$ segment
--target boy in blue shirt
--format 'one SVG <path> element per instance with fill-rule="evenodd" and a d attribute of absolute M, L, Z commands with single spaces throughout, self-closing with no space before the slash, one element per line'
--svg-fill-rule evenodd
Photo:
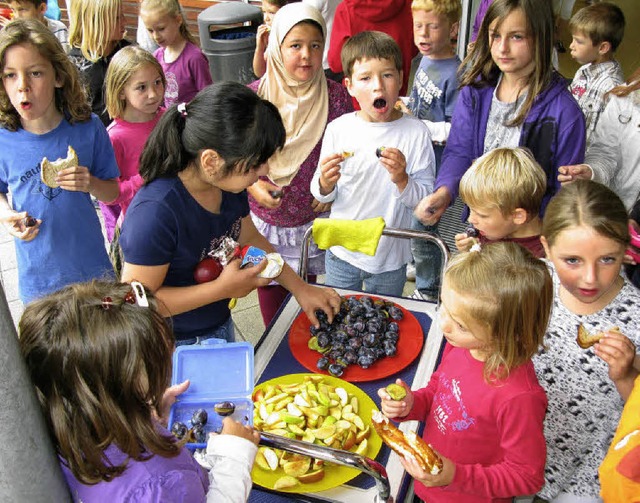
<path fill-rule="evenodd" d="M 409 228 L 413 217 L 412 212 L 422 196 L 431 193 L 435 174 L 435 161 L 428 128 L 419 120 L 394 108 L 402 83 L 402 55 L 397 43 L 388 35 L 375 31 L 365 31 L 350 37 L 343 47 L 341 56 L 347 90 L 359 103 L 360 110 L 340 117 L 327 125 L 320 156 L 320 164 L 311 182 L 311 194 L 322 203 L 332 202 L 330 218 L 354 220 L 382 217 L 388 227 Z M 382 236 L 374 256 L 349 250 L 341 246 L 332 246 L 326 253 L 326 284 L 354 290 L 363 290 L 376 294 L 401 296 L 406 278 L 406 265 L 411 259 L 410 243 L 406 240 Z"/>
<path fill-rule="evenodd" d="M 413 17 L 414 42 L 422 55 L 421 61 L 415 75 L 408 105 L 409 111 L 427 125 L 431 134 L 436 162 L 436 175 L 439 169 L 441 157 L 449 133 L 452 114 L 458 95 L 458 85 L 457 72 L 461 62 L 454 50 L 451 40 L 457 37 L 461 12 L 461 0 L 413 0 L 411 5 Z M 426 300 L 437 300 L 442 262 L 442 257 L 438 246 L 431 242 L 414 239 L 411 243 L 416 272 L 416 288 Z M 438 234 L 437 226 L 425 226 L 414 217 L 411 228 Z"/>

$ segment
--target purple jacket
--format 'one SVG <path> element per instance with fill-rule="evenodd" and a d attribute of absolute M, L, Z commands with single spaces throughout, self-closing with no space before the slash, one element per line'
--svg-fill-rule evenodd
<path fill-rule="evenodd" d="M 560 187 L 557 177 L 559 166 L 579 164 L 584 161 L 586 132 L 584 116 L 576 101 L 568 90 L 566 81 L 558 74 L 554 73 L 551 83 L 536 99 L 522 127 L 519 145 L 528 148 L 546 173 L 547 179 L 547 188 L 543 201 L 543 211 L 548 201 Z M 483 154 L 487 123 L 495 85 L 489 85 L 482 87 L 465 86 L 461 90 L 453 113 L 450 133 L 443 155 L 441 167 L 436 180 L 434 191 L 443 186 L 448 189 L 453 201 L 457 197 L 460 180 L 473 161 Z"/>
<path fill-rule="evenodd" d="M 480 27 L 488 9 L 491 4 L 494 0 L 482 0 L 478 8 L 474 22 L 472 34 L 471 39 L 472 42 L 476 41 Z"/>

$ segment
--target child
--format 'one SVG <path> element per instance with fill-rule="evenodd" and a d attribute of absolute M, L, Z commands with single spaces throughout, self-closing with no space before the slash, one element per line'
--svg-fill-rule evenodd
<path fill-rule="evenodd" d="M 111 212 L 111 218 L 105 218 L 105 226 L 108 240 L 113 241 L 115 224 L 120 214 L 124 215 L 134 195 L 143 183 L 138 171 L 139 161 L 145 142 L 161 116 L 160 106 L 164 98 L 165 78 L 161 66 L 155 58 L 145 50 L 135 46 L 127 46 L 117 53 L 112 60 L 107 71 L 105 86 L 107 110 L 113 121 L 107 129 L 120 171 L 119 183 L 120 194 L 116 200 L 109 205 L 101 204 L 102 213 Z"/>
<path fill-rule="evenodd" d="M 95 281 L 88 283 L 71 285 L 27 306 L 19 324 L 21 351 L 41 403 L 44 416 L 74 502 L 134 501 L 138 502 L 169 501 L 205 502 L 208 487 L 210 501 L 219 501 L 223 490 L 235 501 L 245 501 L 251 488 L 250 472 L 260 436 L 254 430 L 226 418 L 221 435 L 209 437 L 207 460 L 214 465 L 209 477 L 188 452 L 159 422 L 154 414 L 164 409 L 164 395 L 170 378 L 174 341 L 171 330 L 159 312 L 154 297 L 139 283 L 127 284 Z"/>
<path fill-rule="evenodd" d="M 495 0 L 488 9 L 472 52 L 466 57 L 463 65 L 467 68 L 460 81 L 462 87 L 453 115 L 451 129 L 435 185 L 435 192 L 422 201 L 416 209 L 416 216 L 425 224 L 433 225 L 456 198 L 460 179 L 475 159 L 497 147 L 527 147 L 546 174 L 547 184 L 542 210 L 560 185 L 557 179 L 559 166 L 580 163 L 584 157 L 585 139 L 584 115 L 568 90 L 564 79 L 554 71 L 551 64 L 554 24 L 551 3 L 537 0 Z"/>
<path fill-rule="evenodd" d="M 612 89 L 607 95 L 607 103 L 599 121 L 586 154 L 584 164 L 573 166 L 561 166 L 559 180 L 563 183 L 579 178 L 592 179 L 610 187 L 621 199 L 629 212 L 640 197 L 640 144 L 638 140 L 638 124 L 640 124 L 640 68 L 638 68 L 625 83 Z"/>
<path fill-rule="evenodd" d="M 323 60 L 322 62 L 325 75 L 330 79 L 341 84 L 344 76 L 340 73 L 335 73 L 331 71 L 328 61 L 329 42 L 331 36 L 336 9 L 342 0 L 302 0 L 302 2 L 319 10 L 325 22 L 327 32 L 323 55 Z"/>
<path fill-rule="evenodd" d="M 328 125 L 322 146 L 320 164 L 311 182 L 311 192 L 316 199 L 323 203 L 332 202 L 330 218 L 361 220 L 382 216 L 388 227 L 410 228 L 413 209 L 420 199 L 430 192 L 434 177 L 435 163 L 429 130 L 421 121 L 394 108 L 403 79 L 402 58 L 399 46 L 390 36 L 380 32 L 362 32 L 348 39 L 344 46 L 342 58 L 347 90 L 359 103 L 361 110 L 341 117 Z M 367 292 L 390 295 L 401 296 L 406 279 L 406 265 L 411 259 L 410 242 L 383 236 L 379 242 L 375 256 L 369 256 L 338 246 L 332 246 L 326 255 L 326 283 L 338 287 L 361 290 L 363 283 Z M 344 152 L 354 153 L 346 159 Z"/>
<path fill-rule="evenodd" d="M 121 0 L 74 0 L 70 15 L 70 41 L 71 49 L 69 56 L 80 72 L 83 78 L 89 94 L 92 111 L 99 116 L 105 126 L 111 122 L 106 109 L 104 90 L 104 82 L 109 63 L 116 52 L 130 43 L 123 38 L 125 34 L 125 20 Z"/>
<path fill-rule="evenodd" d="M 318 10 L 302 3 L 293 3 L 282 8 L 275 17 L 270 36 L 272 43 L 267 51 L 268 64 L 266 73 L 262 79 L 248 85 L 261 97 L 268 100 L 278 108 L 284 123 L 287 137 L 284 147 L 269 159 L 269 173 L 248 189 L 252 220 L 258 230 L 294 270 L 299 269 L 300 249 L 305 234 L 317 216 L 328 210 L 328 205 L 319 203 L 310 192 L 310 183 L 318 164 L 323 135 L 327 124 L 345 113 L 353 111 L 350 98 L 344 86 L 327 80 L 322 71 L 322 57 L 325 34 L 324 20 Z M 264 323 L 267 327 L 288 295 L 288 291 L 276 283 L 258 289 L 258 298 Z M 324 274 L 324 253 L 314 245 L 310 249 L 308 267 L 310 282 L 314 282 L 318 274 Z M 303 52 L 307 68 L 300 72 L 297 65 Z"/>
<path fill-rule="evenodd" d="M 425 421 L 424 438 L 443 458 L 443 471 L 436 476 L 422 470 L 415 460 L 401 459 L 402 464 L 415 481 L 415 492 L 420 499 L 430 503 L 511 502 L 514 496 L 532 494 L 542 487 L 546 451 L 543 427 L 547 398 L 537 381 L 531 359 L 542 343 L 549 316 L 553 295 L 551 278 L 545 264 L 514 243 L 503 242 L 488 245 L 479 250 L 459 254 L 453 258 L 443 278 L 439 316 L 441 329 L 447 341 L 441 362 L 426 388 L 413 391 L 400 379 L 395 382 L 404 387 L 408 394 L 400 401 L 392 400 L 384 388 L 379 390 L 382 412 L 391 419 Z"/>
<path fill-rule="evenodd" d="M 2 80 L 0 86 L 0 218 L 15 238 L 18 265 L 20 297 L 24 304 L 71 283 L 113 275 L 106 252 L 100 225 L 89 194 L 104 202 L 113 201 L 118 195 L 117 181 L 118 171 L 111 145 L 103 125 L 91 113 L 75 67 L 71 64 L 60 43 L 43 24 L 35 20 L 16 20 L 0 31 L 0 63 L 2 67 Z M 50 160 L 66 157 L 69 145 L 76 151 L 79 165 L 61 170 L 56 179 L 59 186 L 53 189 L 41 182 L 40 171 L 41 162 L 44 157 Z M 7 199 L 7 191 L 11 192 L 11 207 Z"/>
<path fill-rule="evenodd" d="M 460 197 L 470 209 L 469 222 L 479 233 L 478 237 L 469 236 L 465 233 L 455 235 L 455 244 L 459 251 L 468 251 L 477 240 L 482 244 L 494 241 L 512 241 L 527 249 L 538 258 L 544 257 L 544 250 L 540 238 L 542 224 L 539 213 L 546 186 L 546 177 L 541 168 L 526 149 L 518 147 L 495 149 L 482 156 L 467 170 L 460 183 Z"/>
<path fill-rule="evenodd" d="M 538 495 L 547 500 L 593 502 L 599 502 L 598 467 L 604 458 L 621 415 L 624 401 L 629 395 L 638 372 L 633 366 L 640 341 L 640 293 L 620 275 L 625 251 L 629 243 L 628 218 L 623 204 L 613 191 L 593 181 L 579 180 L 563 187 L 551 201 L 543 220 L 542 241 L 551 264 L 555 288 L 555 299 L 543 350 L 534 359 L 536 374 L 548 397 L 549 405 L 545 422 L 545 434 L 548 450 L 544 489 Z M 580 325 L 590 334 L 605 333 L 593 348 L 585 350 L 578 346 L 576 339 Z"/>
<path fill-rule="evenodd" d="M 226 82 L 206 87 L 188 104 L 169 107 L 149 137 L 141 158 L 140 173 L 146 183 L 137 193 L 126 214 L 120 239 L 125 261 L 122 277 L 125 282 L 135 278 L 151 288 L 161 302 L 162 315 L 171 317 L 178 344 L 195 343 L 199 338 L 216 337 L 234 340 L 233 325 L 230 315 L 229 298 L 242 298 L 258 286 L 266 286 L 271 280 L 257 276 L 267 267 L 266 259 L 254 267 L 240 268 L 240 260 L 231 260 L 215 280 L 198 284 L 194 278 L 194 271 L 201 260 L 217 251 L 225 238 L 231 238 L 243 246 L 252 245 L 270 253 L 274 249 L 256 230 L 249 215 L 249 206 L 245 189 L 267 173 L 267 161 L 285 142 L 285 131 L 277 108 L 241 84 Z M 293 294 L 314 325 L 318 323 L 314 310 L 323 309 L 330 319 L 339 310 L 340 297 L 335 291 L 306 284 L 287 264 L 275 280 Z"/>
<path fill-rule="evenodd" d="M 622 10 L 618 6 L 608 2 L 601 2 L 590 5 L 579 10 L 570 20 L 570 28 L 572 36 L 572 42 L 570 46 L 571 55 L 581 66 L 576 73 L 570 88 L 572 94 L 579 104 L 585 116 L 587 136 L 587 148 L 590 143 L 600 115 L 605 108 L 605 95 L 614 87 L 623 83 L 624 78 L 621 66 L 614 58 L 614 54 L 623 37 L 625 24 L 625 20 Z"/>
<path fill-rule="evenodd" d="M 264 23 L 258 27 L 256 37 L 256 47 L 253 60 L 253 72 L 258 79 L 263 76 L 266 70 L 267 61 L 266 52 L 271 28 L 274 17 L 278 10 L 288 3 L 287 0 L 262 0 L 261 8 L 263 13 Z"/>
<path fill-rule="evenodd" d="M 462 9 L 459 0 L 414 0 L 411 5 L 413 17 L 414 42 L 423 57 L 416 72 L 408 104 L 408 108 L 412 114 L 422 120 L 429 128 L 434 150 L 437 175 L 445 143 L 449 134 L 451 118 L 458 94 L 457 72 L 461 62 L 451 44 L 451 40 L 456 38 Z M 417 239 L 412 239 L 411 243 L 416 272 L 416 286 L 424 298 L 437 299 L 442 259 L 438 246 L 431 242 Z M 425 226 L 413 216 L 412 229 L 437 233 L 437 226 Z"/>
<path fill-rule="evenodd" d="M 166 108 L 175 103 L 188 102 L 202 89 L 213 82 L 211 75 L 208 60 L 196 44 L 195 38 L 191 35 L 182 14 L 178 0 L 143 0 L 141 4 L 140 15 L 148 31 L 154 40 L 160 47 L 153 53 L 161 65 L 167 81 L 164 102 Z"/>
<path fill-rule="evenodd" d="M 383 32 L 391 36 L 399 45 L 402 56 L 402 70 L 404 77 L 399 93 L 402 97 L 407 95 L 407 84 L 411 69 L 411 62 L 418 52 L 413 42 L 412 35 L 410 28 L 412 21 L 409 0 L 343 0 L 337 7 L 335 12 L 333 28 L 331 35 L 328 54 L 328 60 L 330 68 L 334 73 L 346 73 L 341 58 L 342 47 L 350 37 L 363 31 L 375 30 Z"/>
<path fill-rule="evenodd" d="M 47 0 L 11 0 L 9 4 L 13 12 L 13 19 L 36 19 L 46 25 L 60 42 L 65 52 L 69 53 L 68 32 L 67 27 L 60 21 L 44 17 L 47 10 Z"/>

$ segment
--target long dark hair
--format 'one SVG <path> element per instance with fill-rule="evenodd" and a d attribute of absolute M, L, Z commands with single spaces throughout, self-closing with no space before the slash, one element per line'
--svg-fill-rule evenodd
<path fill-rule="evenodd" d="M 74 284 L 28 305 L 19 323 L 20 347 L 43 410 L 46 422 L 58 453 L 78 480 L 87 485 L 112 480 L 125 472 L 129 460 L 143 461 L 154 455 L 172 457 L 179 454 L 180 448 L 173 437 L 159 431 L 153 417 L 154 410 L 159 410 L 162 396 L 170 382 L 174 344 L 173 332 L 158 312 L 151 292 L 146 292 L 150 307 L 144 307 L 127 300 L 132 292 L 131 284 L 97 281 L 88 283 Z M 119 465 L 106 458 L 103 450 L 114 444 L 125 454 L 125 460 Z"/>
<path fill-rule="evenodd" d="M 246 173 L 264 163 L 285 144 L 286 134 L 280 115 L 276 107 L 239 83 L 231 82 L 220 82 L 207 87 L 200 91 L 192 101 L 187 104 L 171 106 L 162 117 L 148 139 L 140 159 L 140 174 L 147 183 L 157 178 L 175 176 L 195 161 L 202 150 L 213 149 L 225 160 L 225 174 L 237 170 Z"/>

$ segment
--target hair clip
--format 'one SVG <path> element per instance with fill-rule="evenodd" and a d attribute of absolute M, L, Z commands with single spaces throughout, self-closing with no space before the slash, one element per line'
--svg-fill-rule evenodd
<path fill-rule="evenodd" d="M 178 112 L 182 115 L 181 116 L 186 118 L 188 114 L 187 111 L 186 106 L 186 102 L 183 102 L 179 104 L 178 103 L 177 108 Z"/>
<path fill-rule="evenodd" d="M 469 251 L 472 252 L 480 252 L 481 250 L 481 246 L 479 242 L 476 242 L 470 249 Z"/>
<path fill-rule="evenodd" d="M 113 304 L 112 298 L 108 296 L 106 296 L 102 298 L 102 308 L 105 310 L 109 310 Z"/>
<path fill-rule="evenodd" d="M 135 295 L 136 302 L 138 306 L 143 307 L 149 307 L 149 305 L 144 286 L 139 282 L 135 281 L 131 281 L 132 291 Z"/>

